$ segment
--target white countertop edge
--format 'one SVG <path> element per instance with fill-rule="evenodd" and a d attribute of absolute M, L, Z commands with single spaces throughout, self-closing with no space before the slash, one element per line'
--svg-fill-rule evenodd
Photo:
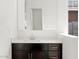
<path fill-rule="evenodd" d="M 12 43 L 62 43 L 62 41 L 60 40 L 12 40 Z"/>
<path fill-rule="evenodd" d="M 63 33 L 60 33 L 60 35 L 72 38 L 74 38 L 78 39 L 78 36 L 71 35 Z"/>

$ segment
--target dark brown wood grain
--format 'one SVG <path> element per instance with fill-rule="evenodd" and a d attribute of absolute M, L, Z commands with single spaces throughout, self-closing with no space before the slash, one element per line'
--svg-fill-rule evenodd
<path fill-rule="evenodd" d="M 38 44 L 38 43 L 33 44 L 29 43 L 13 43 L 12 46 L 12 59 L 62 59 L 62 44 L 58 43 L 57 44 L 55 43 L 42 43 Z"/>

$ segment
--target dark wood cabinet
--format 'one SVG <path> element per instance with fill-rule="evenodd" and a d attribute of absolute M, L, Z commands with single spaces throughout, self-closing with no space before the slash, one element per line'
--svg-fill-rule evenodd
<path fill-rule="evenodd" d="M 40 44 L 36 43 L 12 43 L 12 59 L 62 59 L 62 44 L 60 43 L 38 43 Z"/>
<path fill-rule="evenodd" d="M 49 44 L 49 59 L 62 59 L 62 44 L 59 44 L 55 43 L 53 44 Z"/>

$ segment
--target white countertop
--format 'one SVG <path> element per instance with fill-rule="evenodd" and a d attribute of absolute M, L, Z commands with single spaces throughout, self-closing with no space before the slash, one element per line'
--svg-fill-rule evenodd
<path fill-rule="evenodd" d="M 78 36 L 71 35 L 63 33 L 60 34 L 60 35 L 72 38 L 78 39 Z"/>
<path fill-rule="evenodd" d="M 62 41 L 60 40 L 55 40 L 57 39 L 53 40 L 46 40 L 40 39 L 41 40 L 36 39 L 38 40 L 34 39 L 36 40 L 26 39 L 12 39 L 12 43 L 62 43 Z"/>

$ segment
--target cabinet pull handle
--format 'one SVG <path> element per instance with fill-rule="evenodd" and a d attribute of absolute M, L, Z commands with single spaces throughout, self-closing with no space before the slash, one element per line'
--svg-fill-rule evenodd
<path fill-rule="evenodd" d="M 28 53 L 28 59 L 32 59 L 32 53 Z"/>
<path fill-rule="evenodd" d="M 30 59 L 30 54 L 28 52 L 28 59 Z"/>
<path fill-rule="evenodd" d="M 59 47 L 51 47 L 57 49 Z"/>
<path fill-rule="evenodd" d="M 31 54 L 30 58 L 31 56 L 31 59 L 32 59 L 32 53 Z"/>
<path fill-rule="evenodd" d="M 50 57 L 53 58 L 57 58 L 55 57 Z"/>

